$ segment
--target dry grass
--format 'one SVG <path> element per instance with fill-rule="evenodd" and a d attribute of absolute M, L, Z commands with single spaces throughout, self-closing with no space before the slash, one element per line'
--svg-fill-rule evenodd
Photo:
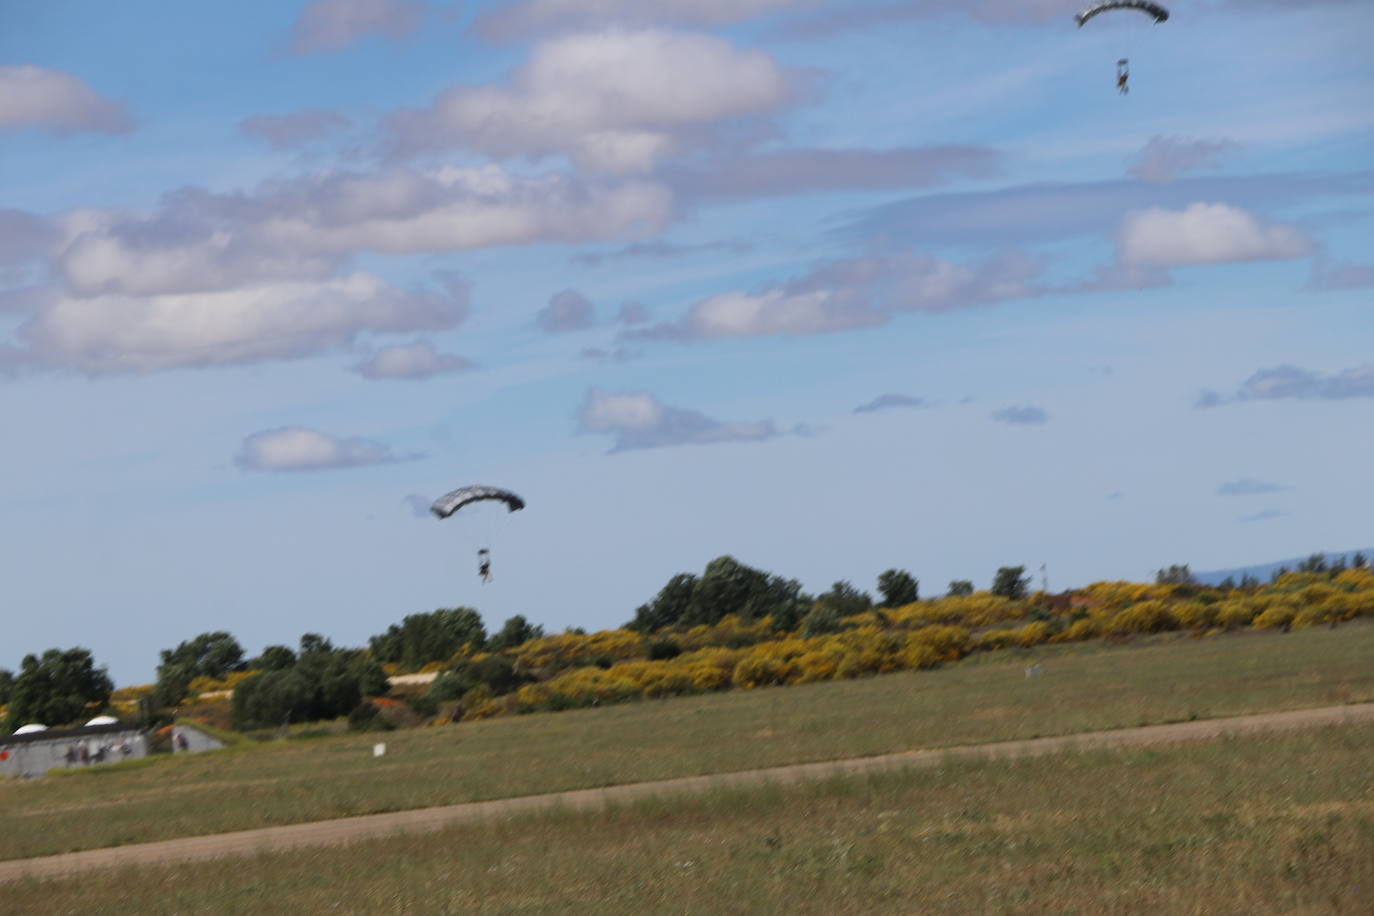
<path fill-rule="evenodd" d="M 406 838 L 226 862 L 107 872 L 53 882 L 24 881 L 4 888 L 9 913 L 459 913 L 597 913 L 757 914 L 786 913 L 1104 913 L 1315 914 L 1368 912 L 1374 880 L 1374 797 L 1367 763 L 1374 758 L 1374 727 L 1344 726 L 1277 736 L 1233 738 L 1152 750 L 1094 751 L 1011 761 L 961 761 L 944 767 L 787 788 L 725 791 L 703 798 L 655 801 L 595 814 L 551 814 Z"/>
<path fill-rule="evenodd" d="M 1374 624 L 1350 624 L 1339 629 L 1204 639 L 1170 637 L 1129 647 L 1057 647 L 988 656 L 940 670 L 891 675 L 865 680 L 749 691 L 392 733 L 289 742 L 207 755 L 163 759 L 142 768 L 113 767 L 28 783 L 0 783 L 0 814 L 10 829 L 0 832 L 0 859 L 485 799 L 903 750 L 1049 735 L 1188 719 L 1374 700 Z M 1033 660 L 1044 664 L 1044 675 L 1027 680 L 1022 669 Z M 389 753 L 376 760 L 369 753 L 373 741 L 386 741 Z"/>

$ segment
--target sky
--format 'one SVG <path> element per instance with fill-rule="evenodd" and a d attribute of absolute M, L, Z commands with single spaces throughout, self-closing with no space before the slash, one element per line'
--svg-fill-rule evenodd
<path fill-rule="evenodd" d="M 50 648 L 87 647 L 120 685 L 151 682 L 160 651 L 203 632 L 229 630 L 250 654 L 314 631 L 355 646 L 409 614 L 456 606 L 476 607 L 492 630 L 517 613 L 553 632 L 620 626 L 670 578 L 725 554 L 822 592 L 841 579 L 870 590 L 883 569 L 909 569 L 929 597 L 961 578 L 986 588 L 998 566 L 1024 565 L 1056 590 L 1105 579 L 1146 579 L 1173 562 L 1210 570 L 1374 543 L 1374 109 L 1373 6 L 1363 0 L 1176 0 L 1166 23 L 1123 9 L 1075 25 L 1080 0 L 528 0 L 464 3 L 388 0 L 188 4 L 55 1 L 0 9 L 0 668 Z M 529 505 L 508 515 L 489 503 L 440 522 L 425 507 L 442 493 L 470 483 L 509 487 Z M 492 549 L 492 583 L 476 577 L 477 548 Z M 1129 61 L 1129 94 L 1115 87 L 1120 58 Z"/>

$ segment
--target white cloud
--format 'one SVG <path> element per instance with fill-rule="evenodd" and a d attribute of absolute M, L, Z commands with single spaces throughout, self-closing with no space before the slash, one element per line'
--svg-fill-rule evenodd
<path fill-rule="evenodd" d="M 315 0 L 301 11 L 292 26 L 290 46 L 292 52 L 299 55 L 330 52 L 340 50 L 370 35 L 380 35 L 396 39 L 409 34 L 419 28 L 426 11 L 426 5 L 412 0 Z"/>
<path fill-rule="evenodd" d="M 353 252 L 420 253 L 552 241 L 578 242 L 638 236 L 658 229 L 672 216 L 672 193 L 662 186 L 640 181 L 595 186 L 562 176 L 517 177 L 494 165 L 474 168 L 442 168 L 427 173 L 397 168 L 371 173 L 338 173 L 264 185 L 255 193 L 218 194 L 200 189 L 186 189 L 167 195 L 156 212 L 73 211 L 61 221 L 66 241 L 58 244 L 57 269 L 73 294 L 88 296 L 115 293 L 150 295 L 233 289 L 260 282 L 324 278 Z"/>
<path fill-rule="evenodd" d="M 460 371 L 473 368 L 474 364 L 462 356 L 437 352 L 432 342 L 420 340 L 408 345 L 394 345 L 380 348 L 367 359 L 353 367 L 352 371 L 366 378 L 375 380 L 394 379 L 423 380 L 438 374 Z"/>
<path fill-rule="evenodd" d="M 397 111 L 387 122 L 396 150 L 405 153 L 444 148 L 468 148 L 499 157 L 566 153 L 586 167 L 609 173 L 646 172 L 658 159 L 693 142 L 695 134 L 728 119 L 769 114 L 789 102 L 793 95 L 792 79 L 764 51 L 740 51 L 718 37 L 653 29 L 637 30 L 615 29 L 555 38 L 537 45 L 528 61 L 514 73 L 509 87 L 454 86 L 440 94 L 428 108 Z"/>
<path fill-rule="evenodd" d="M 234 460 L 239 467 L 248 470 L 273 471 L 313 471 L 390 463 L 398 460 L 386 445 L 362 438 L 340 439 L 305 427 L 293 426 L 261 431 L 245 438 Z"/>
<path fill-rule="evenodd" d="M 1126 264 L 1166 267 L 1218 263 L 1297 258 L 1312 253 L 1312 241 L 1293 226 L 1266 223 L 1250 212 L 1222 203 L 1198 203 L 1180 211 L 1152 208 L 1126 215 L 1119 233 L 1119 260 Z"/>
<path fill-rule="evenodd" d="M 1238 144 L 1228 140 L 1190 140 L 1180 137 L 1156 135 L 1150 139 L 1136 155 L 1128 170 L 1129 175 L 1147 181 L 1160 183 L 1170 181 L 1181 174 L 1214 166 L 1223 158 L 1239 148 Z"/>
<path fill-rule="evenodd" d="M 697 26 L 713 26 L 742 21 L 789 7 L 810 5 L 817 0 L 522 0 L 516 3 L 479 15 L 476 21 L 476 30 L 487 39 L 502 41 L 553 30 L 592 27 L 610 24 L 631 25 L 671 24 Z"/>
<path fill-rule="evenodd" d="M 1374 364 L 1363 364 L 1328 375 L 1288 364 L 1257 371 L 1245 380 L 1233 397 L 1227 398 L 1216 392 L 1208 390 L 1201 393 L 1195 405 L 1201 408 L 1210 408 L 1243 401 L 1293 399 L 1341 400 L 1351 398 L 1374 397 Z"/>
<path fill-rule="evenodd" d="M 445 291 L 402 291 L 369 274 L 360 272 L 321 283 L 276 283 L 223 292 L 135 297 L 115 294 L 84 298 L 62 297 L 18 329 L 36 361 L 92 373 L 142 373 L 181 367 L 233 364 L 304 356 L 346 346 L 362 331 L 391 333 L 452 327 L 466 316 L 468 289 L 452 277 L 444 278 Z"/>
<path fill-rule="evenodd" d="M 734 441 L 756 441 L 771 438 L 779 434 L 771 420 L 746 423 L 727 423 L 715 420 L 697 411 L 664 405 L 648 392 L 612 392 L 594 388 L 589 390 L 578 414 L 579 432 L 612 435 L 616 440 L 611 452 L 691 444 L 704 444 Z"/>
<path fill-rule="evenodd" d="M 755 292 L 734 290 L 718 294 L 693 305 L 681 320 L 622 332 L 626 338 L 699 340 L 749 337 L 821 334 L 875 326 L 887 321 L 891 313 L 907 311 L 942 311 L 1037 295 L 1045 291 L 1031 282 L 1044 270 L 1044 263 L 1010 251 L 973 266 L 911 252 L 817 262 L 805 276 Z"/>
<path fill-rule="evenodd" d="M 547 306 L 536 314 L 535 323 L 547 333 L 558 333 L 589 328 L 595 324 L 595 307 L 585 296 L 573 289 L 565 289 L 551 297 Z"/>
<path fill-rule="evenodd" d="M 65 72 L 31 65 L 0 66 L 0 129 L 45 128 L 57 133 L 84 132 L 123 133 L 132 129 L 132 120 L 123 104 L 104 98 L 81 79 Z"/>

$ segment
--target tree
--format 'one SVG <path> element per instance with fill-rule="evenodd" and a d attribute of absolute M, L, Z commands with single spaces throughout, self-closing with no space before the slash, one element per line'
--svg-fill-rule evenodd
<path fill-rule="evenodd" d="M 225 631 L 202 634 L 189 641 L 183 641 L 174 649 L 161 651 L 161 662 L 157 669 L 157 679 L 154 693 L 158 706 L 175 706 L 185 698 L 191 682 L 200 677 L 219 679 L 231 672 L 245 670 L 242 648 L 232 635 Z"/>
<path fill-rule="evenodd" d="M 680 574 L 672 578 L 651 603 L 641 606 L 627 628 L 646 634 L 671 626 L 713 625 L 732 613 L 749 622 L 771 616 L 775 629 L 792 629 L 809 608 L 813 600 L 802 593 L 800 581 L 786 579 L 749 567 L 726 555 L 710 561 L 700 577 L 689 574 Z"/>
<path fill-rule="evenodd" d="M 1191 572 L 1188 564 L 1174 564 L 1164 569 L 1156 570 L 1156 584 L 1193 585 L 1196 581 Z"/>
<path fill-rule="evenodd" d="M 6 705 L 9 701 L 13 689 L 14 679 L 13 673 L 7 669 L 0 669 L 0 706 Z"/>
<path fill-rule="evenodd" d="M 672 577 L 651 602 L 640 606 L 636 611 L 634 619 L 625 627 L 630 630 L 647 634 L 675 625 L 689 612 L 698 577 L 689 573 L 682 573 Z"/>
<path fill-rule="evenodd" d="M 296 663 L 296 653 L 288 647 L 280 645 L 271 645 L 264 648 L 263 652 L 256 658 L 250 660 L 247 664 L 247 668 L 258 670 L 280 670 L 291 667 Z"/>
<path fill-rule="evenodd" d="M 877 581 L 878 589 L 881 596 L 881 605 L 885 607 L 898 607 L 917 602 L 919 598 L 919 581 L 905 570 L 900 570 L 893 568 L 880 574 Z"/>
<path fill-rule="evenodd" d="M 802 636 L 809 637 L 839 632 L 844 629 L 840 613 L 832 606 L 818 601 L 813 608 L 803 619 L 801 625 Z"/>
<path fill-rule="evenodd" d="M 829 591 L 817 597 L 816 604 L 832 608 L 839 617 L 847 617 L 864 612 L 872 606 L 872 598 L 866 592 L 862 592 L 847 581 L 842 580 L 834 583 Z"/>
<path fill-rule="evenodd" d="M 486 644 L 486 631 L 478 611 L 465 607 L 460 607 L 406 616 L 399 625 L 392 624 L 385 634 L 371 637 L 369 643 L 373 656 L 382 663 L 398 663 L 406 668 L 418 668 L 430 662 L 445 661 L 464 649 L 479 650 Z"/>
<path fill-rule="evenodd" d="M 1234 590 L 1237 586 L 1235 579 L 1231 576 L 1227 576 L 1218 586 L 1220 589 L 1229 591 Z"/>
<path fill-rule="evenodd" d="M 1297 571 L 1303 573 L 1325 573 L 1328 569 L 1328 563 L 1324 554 L 1318 553 L 1314 553 L 1298 564 Z"/>
<path fill-rule="evenodd" d="M 1363 568 L 1368 565 L 1368 559 L 1361 551 L 1354 554 L 1352 561 L 1352 566 L 1355 568 Z"/>
<path fill-rule="evenodd" d="M 388 687 L 386 676 L 377 661 L 364 651 L 355 649 L 334 649 L 329 642 L 316 634 L 302 636 L 302 650 L 293 665 L 275 670 L 265 670 L 242 681 L 235 687 L 232 712 L 235 728 L 263 727 L 333 718 L 347 714 L 358 706 L 364 696 L 384 695 Z"/>
<path fill-rule="evenodd" d="M 30 721 L 50 725 L 63 725 L 79 718 L 88 711 L 102 709 L 108 702 L 114 686 L 105 668 L 95 669 L 91 653 L 82 647 L 67 650 L 49 649 L 40 657 L 31 654 L 24 657 L 19 674 L 14 679 L 10 692 L 6 720 L 10 729 Z"/>
<path fill-rule="evenodd" d="M 991 589 L 992 594 L 1014 600 L 1019 600 L 1025 597 L 1031 580 L 1030 576 L 1024 575 L 1025 567 L 1021 566 L 999 568 L 995 576 Z"/>
<path fill-rule="evenodd" d="M 532 639 L 540 638 L 544 635 L 542 627 L 530 624 L 523 615 L 515 615 L 507 620 L 500 631 L 488 641 L 488 648 L 492 651 L 514 648 Z"/>
<path fill-rule="evenodd" d="M 948 586 L 948 595 L 956 597 L 959 596 L 968 596 L 974 593 L 974 584 L 969 580 L 951 580 Z"/>

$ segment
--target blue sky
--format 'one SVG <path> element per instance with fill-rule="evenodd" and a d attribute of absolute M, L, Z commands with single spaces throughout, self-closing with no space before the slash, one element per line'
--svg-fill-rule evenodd
<path fill-rule="evenodd" d="M 159 650 L 207 630 L 230 630 L 250 653 L 314 630 L 355 646 L 407 614 L 466 604 L 495 626 L 517 612 L 550 629 L 619 626 L 671 576 L 726 553 L 821 591 L 840 578 L 869 589 L 884 568 L 909 568 L 928 596 L 965 577 L 985 587 L 999 565 L 1047 566 L 1052 588 L 1148 575 L 1171 562 L 1215 569 L 1370 544 L 1374 429 L 1374 69 L 1366 49 L 1374 12 L 1366 2 L 1178 0 L 1165 24 L 1122 10 L 1074 27 L 1078 0 L 870 3 L 801 0 L 542 0 L 465 4 L 364 0 L 171 6 L 148 2 L 9 4 L 0 14 L 0 529 L 5 608 L 0 668 L 50 647 L 88 646 L 121 684 L 150 681 Z M 509 486 L 530 506 L 507 519 L 485 509 L 440 522 L 413 507 L 469 482 Z M 476 579 L 474 550 L 492 545 L 494 582 Z M 1117 58 L 1130 59 L 1130 94 L 1114 88 Z"/>

